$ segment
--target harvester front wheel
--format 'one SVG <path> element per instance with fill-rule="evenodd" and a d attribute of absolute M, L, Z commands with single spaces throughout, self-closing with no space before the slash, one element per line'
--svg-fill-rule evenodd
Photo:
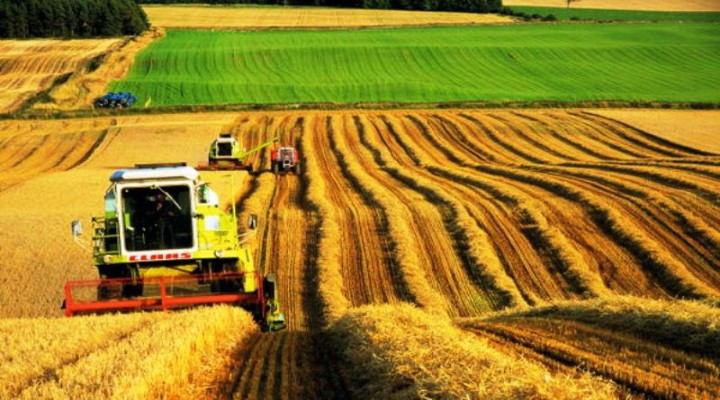
<path fill-rule="evenodd" d="M 270 331 L 270 332 L 282 330 L 286 328 L 286 323 L 284 315 L 280 311 L 279 303 L 277 298 L 276 279 L 274 274 L 269 274 L 263 278 L 263 291 L 265 299 L 265 320 L 262 324 L 263 331 Z"/>

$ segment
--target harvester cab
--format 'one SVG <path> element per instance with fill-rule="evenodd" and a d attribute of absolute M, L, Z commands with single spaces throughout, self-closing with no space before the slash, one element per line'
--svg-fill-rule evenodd
<path fill-rule="evenodd" d="M 248 157 L 277 141 L 279 137 L 275 137 L 249 150 L 244 150 L 235 138 L 230 134 L 222 134 L 212 142 L 208 154 L 208 161 L 207 165 L 199 165 L 197 170 L 246 170 L 252 174 L 254 169 L 253 165 L 244 161 Z"/>
<path fill-rule="evenodd" d="M 300 152 L 293 147 L 281 147 L 271 152 L 271 168 L 274 174 L 286 173 L 291 171 L 297 175 L 300 175 L 301 171 L 300 160 Z"/>
<path fill-rule="evenodd" d="M 196 169 L 180 164 L 139 165 L 135 168 L 115 171 L 110 178 L 111 184 L 105 195 L 105 216 L 92 218 L 92 250 L 94 263 L 98 270 L 99 280 L 68 282 L 65 287 L 65 312 L 69 317 L 76 314 L 139 310 L 169 309 L 207 304 L 230 303 L 239 305 L 251 311 L 266 330 L 277 330 L 285 328 L 285 320 L 279 309 L 274 276 L 263 276 L 256 271 L 249 243 L 257 223 L 256 217 L 251 217 L 248 230 L 240 241 L 235 213 L 228 213 L 219 206 L 218 197 L 200 178 Z M 73 222 L 73 233 L 76 239 L 82 234 L 81 224 Z"/>

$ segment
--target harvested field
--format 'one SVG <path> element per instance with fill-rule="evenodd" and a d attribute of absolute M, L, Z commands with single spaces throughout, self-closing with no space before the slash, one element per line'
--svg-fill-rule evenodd
<path fill-rule="evenodd" d="M 310 28 L 350 28 L 396 26 L 487 24 L 509 23 L 514 22 L 511 18 L 499 15 L 466 13 L 387 10 L 342 9 L 303 7 L 252 7 L 242 6 L 238 7 L 216 6 L 174 6 L 144 5 L 143 9 L 153 25 L 166 28 L 238 29 L 265 29 L 276 28 L 287 29 Z"/>
<path fill-rule="evenodd" d="M 698 355 L 690 344 L 637 339 L 663 317 L 642 317 L 650 322 L 613 337 L 595 321 L 591 311 L 570 316 L 491 313 L 513 306 L 555 310 L 549 305 L 563 299 L 600 310 L 632 308 L 624 303 L 596 304 L 622 294 L 649 305 L 642 311 L 667 310 L 677 320 L 685 308 L 688 320 L 713 321 L 712 310 L 671 300 L 677 297 L 720 298 L 720 156 L 708 151 L 718 140 L 698 149 L 659 137 L 651 127 L 641 129 L 590 110 L 399 110 L 391 111 L 313 111 L 151 115 L 39 121 L 0 121 L 0 267 L 5 272 L 0 283 L 0 315 L 4 317 L 58 317 L 64 280 L 95 277 L 89 255 L 73 244 L 68 227 L 70 219 L 88 220 L 99 213 L 110 172 L 140 162 L 186 161 L 192 165 L 204 159 L 208 143 L 221 132 L 233 132 L 248 148 L 282 132 L 282 143 L 297 146 L 304 156 L 302 176 L 269 174 L 269 149 L 250 158 L 261 174 L 202 172 L 229 208 L 233 192 L 241 215 L 259 214 L 255 257 L 261 270 L 278 275 L 280 300 L 288 319 L 289 331 L 268 335 L 221 325 L 217 331 L 236 346 L 224 359 L 224 376 L 206 385 L 207 392 L 235 398 L 400 397 L 422 392 L 438 397 L 469 393 L 479 396 L 598 397 L 632 394 L 652 396 L 711 397 L 717 390 L 716 355 Z M 81 357 L 57 378 L 5 388 L 8 394 L 47 397 L 52 393 L 74 394 L 72 375 L 85 370 L 87 347 L 77 348 L 67 358 Z M 448 337 L 461 348 L 474 349 L 463 362 L 499 368 L 512 377 L 526 370 L 522 386 L 504 387 L 505 380 L 482 381 L 482 368 L 461 368 Z M 127 320 L 127 325 L 171 323 L 174 314 L 151 314 L 147 319 Z M 610 366 L 603 366 L 589 353 L 626 346 L 626 354 L 615 350 Z M 676 331 L 699 338 L 698 329 L 678 323 Z M 593 338 L 593 346 L 577 353 L 583 334 Z M 602 379 L 577 374 L 576 366 L 585 365 Z M 453 367 L 455 381 L 431 372 Z M 652 361 L 660 364 L 664 371 L 638 372 Z M 64 362 L 50 359 L 46 368 L 64 371 Z M 100 349 L 101 358 L 112 364 L 113 353 Z M 179 337 L 178 353 L 191 343 Z M 675 119 L 674 111 L 667 111 L 668 125 Z M 459 331 L 452 321 L 464 318 Z M 108 338 L 124 334 L 108 330 Z M 717 335 L 712 323 L 705 330 Z M 144 340 L 138 327 L 137 344 Z M 378 386 L 363 386 L 368 379 Z"/>
<path fill-rule="evenodd" d="M 507 306 L 617 294 L 647 295 L 653 297 L 717 295 L 720 288 L 718 213 L 720 163 L 716 155 L 670 142 L 613 119 L 582 111 L 451 111 L 216 113 L 197 117 L 182 114 L 51 121 L 8 121 L 2 123 L 0 194 L 3 242 L 0 259 L 7 271 L 1 310 L 4 316 L 54 315 L 60 286 L 39 302 L 31 286 L 95 273 L 65 230 L 70 219 L 88 219 L 98 207 L 111 170 L 143 162 L 184 161 L 194 164 L 204 160 L 207 144 L 221 131 L 234 132 L 249 147 L 282 131 L 283 141 L 302 148 L 308 159 L 304 177 L 232 174 L 240 212 L 262 215 L 258 237 L 260 266 L 283 277 L 283 301 L 293 308 L 291 326 L 308 327 L 306 310 L 319 299 L 304 298 L 310 275 L 322 278 L 315 285 L 331 315 L 340 315 L 345 308 L 368 304 L 412 302 L 445 316 L 470 316 Z M 204 173 L 228 202 L 231 186 L 229 173 Z M 268 151 L 262 151 L 249 160 L 258 168 L 268 168 Z M 66 190 L 81 181 L 83 190 Z"/>
<path fill-rule="evenodd" d="M 656 11 L 720 11 L 720 3 L 715 0 L 657 0 L 653 1 L 637 0 L 579 0 L 571 3 L 571 8 L 598 9 L 633 10 Z M 503 6 L 533 6 L 567 8 L 567 0 L 503 0 Z"/>
<path fill-rule="evenodd" d="M 6 113 L 16 110 L 26 101 L 40 92 L 48 90 L 57 82 L 67 79 L 73 74 L 86 68 L 86 64 L 95 58 L 103 55 L 122 44 L 123 39 L 85 39 L 81 40 L 0 40 L 0 113 Z"/>

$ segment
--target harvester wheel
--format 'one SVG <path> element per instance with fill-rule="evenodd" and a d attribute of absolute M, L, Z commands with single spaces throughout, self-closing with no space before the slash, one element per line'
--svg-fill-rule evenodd
<path fill-rule="evenodd" d="M 278 163 L 273 163 L 272 168 L 273 173 L 276 175 L 280 174 L 279 173 L 279 167 Z"/>
<path fill-rule="evenodd" d="M 299 163 L 296 163 L 294 167 L 294 173 L 299 176 L 301 173 L 301 168 Z"/>

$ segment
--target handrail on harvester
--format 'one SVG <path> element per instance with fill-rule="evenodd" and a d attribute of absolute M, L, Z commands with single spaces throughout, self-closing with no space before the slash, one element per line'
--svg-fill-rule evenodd
<path fill-rule="evenodd" d="M 241 279 L 244 275 L 240 273 L 222 273 L 209 275 L 167 276 L 142 278 L 138 279 L 128 278 L 101 279 L 74 281 L 68 281 L 64 287 L 65 297 L 64 307 L 66 316 L 70 317 L 76 314 L 85 313 L 98 313 L 118 311 L 147 310 L 167 310 L 172 308 L 225 303 L 235 303 L 239 305 L 257 305 L 260 316 L 264 319 L 266 315 L 265 298 L 261 274 L 255 274 L 257 282 L 257 291 L 249 293 L 238 292 L 226 293 L 207 293 L 179 296 L 167 292 L 169 286 L 172 290 L 178 285 L 201 281 L 206 282 L 234 279 Z M 146 286 L 159 286 L 159 296 L 140 296 L 128 298 L 87 301 L 78 300 L 73 294 L 73 289 L 84 288 L 90 289 L 117 284 L 127 284 L 125 283 L 136 284 L 141 283 Z"/>

